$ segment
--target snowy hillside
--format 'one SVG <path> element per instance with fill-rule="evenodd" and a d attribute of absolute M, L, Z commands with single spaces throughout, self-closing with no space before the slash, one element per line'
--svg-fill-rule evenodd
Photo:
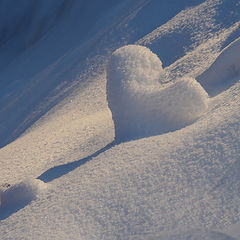
<path fill-rule="evenodd" d="M 32 1 L 0 0 L 0 170 L 0 192 L 1 196 L 0 215 L 0 239 L 6 240 L 15 239 L 75 239 L 90 240 L 94 239 L 179 240 L 195 239 L 202 240 L 235 240 L 240 238 L 240 90 L 240 2 L 235 0 L 124 0 L 120 1 L 104 0 L 38 0 Z"/>

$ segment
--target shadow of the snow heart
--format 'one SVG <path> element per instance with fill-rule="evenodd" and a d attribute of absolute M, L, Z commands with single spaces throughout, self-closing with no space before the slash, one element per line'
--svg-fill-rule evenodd
<path fill-rule="evenodd" d="M 173 84 L 165 86 L 161 85 L 161 80 L 165 75 L 160 59 L 148 49 L 145 47 L 133 45 L 129 45 L 116 50 L 111 57 L 107 70 L 107 99 L 112 115 L 115 127 L 115 141 L 87 157 L 74 162 L 69 163 L 53 167 L 42 174 L 37 178 L 45 182 L 49 182 L 62 176 L 74 170 L 115 145 L 122 142 L 141 138 L 151 136 L 176 130 L 190 124 L 200 116 L 207 108 L 208 95 L 197 81 L 193 79 L 182 79 Z"/>
<path fill-rule="evenodd" d="M 65 164 L 59 165 L 49 169 L 39 176 L 38 179 L 39 179 L 46 183 L 49 182 L 53 181 L 55 179 L 62 177 L 62 176 L 67 174 L 77 168 L 91 160 L 92 158 L 96 157 L 107 150 L 116 145 L 116 142 L 114 141 L 110 143 L 103 148 L 97 151 L 91 155 L 79 160 Z"/>
<path fill-rule="evenodd" d="M 27 200 L 29 201 L 22 202 L 22 203 L 15 206 L 9 207 L 7 207 L 3 205 L 0 208 L 0 221 L 5 219 L 12 215 L 13 214 L 17 212 L 21 209 L 28 205 L 31 201 L 32 200 Z"/>
<path fill-rule="evenodd" d="M 194 79 L 180 79 L 173 83 L 168 84 L 164 84 L 165 71 L 159 58 L 146 47 L 135 45 L 128 45 L 116 50 L 112 55 L 107 68 L 107 98 L 109 107 L 111 111 L 115 127 L 115 136 L 116 140 L 122 140 L 139 138 L 174 131 L 192 123 L 201 116 L 208 106 L 208 95 L 199 83 Z"/>

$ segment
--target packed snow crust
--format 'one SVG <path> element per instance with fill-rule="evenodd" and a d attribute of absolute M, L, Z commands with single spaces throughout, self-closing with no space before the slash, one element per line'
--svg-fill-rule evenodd
<path fill-rule="evenodd" d="M 162 84 L 165 73 L 163 69 L 160 59 L 147 48 L 142 46 L 133 45 L 129 45 L 116 50 L 112 55 L 107 68 L 107 101 L 112 112 L 112 116 L 115 126 L 115 134 L 117 140 L 121 140 L 153 135 L 175 130 L 185 126 L 191 123 L 198 118 L 206 111 L 207 107 L 208 95 L 198 82 L 194 79 L 181 79 L 174 83 L 166 85 Z"/>
<path fill-rule="evenodd" d="M 198 0 L 190 1 L 128 0 L 120 1 L 104 0 L 40 1 L 25 1 L 18 5 L 20 12 L 17 16 L 14 11 L 0 15 L 7 21 L 1 21 L 0 28 L 8 21 L 8 34 L 1 38 L 5 43 L 0 42 L 1 55 L 0 110 L 0 186 L 4 201 L 0 209 L 0 238 L 4 240 L 27 239 L 85 240 L 100 239 L 149 239 L 172 240 L 205 239 L 238 240 L 240 236 L 239 228 L 240 218 L 240 180 L 239 176 L 240 166 L 239 158 L 240 154 L 240 78 L 238 73 L 240 12 L 240 4 L 235 0 Z M 14 1 L 4 1 L 10 12 Z M 34 4 L 35 20 L 28 6 Z M 123 122 L 120 110 L 129 121 Z M 17 19 L 22 19 L 19 23 L 20 28 L 16 27 Z M 114 141 L 114 130 L 118 141 Z M 127 130 L 130 121 L 132 128 Z"/>

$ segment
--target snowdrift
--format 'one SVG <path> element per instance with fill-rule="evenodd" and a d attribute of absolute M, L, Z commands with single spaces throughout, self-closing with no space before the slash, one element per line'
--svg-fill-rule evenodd
<path fill-rule="evenodd" d="M 208 95 L 198 82 L 194 79 L 180 79 L 172 84 L 164 85 L 165 72 L 162 68 L 162 64 L 159 58 L 146 47 L 134 45 L 128 45 L 116 50 L 112 55 L 107 68 L 107 100 L 112 113 L 112 117 L 115 125 L 115 132 L 116 140 L 123 140 L 153 135 L 175 130 L 185 126 L 191 123 L 201 116 L 205 112 L 207 108 Z"/>
<path fill-rule="evenodd" d="M 40 191 L 46 188 L 46 185 L 41 181 L 37 179 L 33 180 L 26 180 L 12 186 L 2 192 L 1 201 L 2 202 L 1 207 L 4 208 L 9 208 L 17 206 L 25 203 L 35 199 L 38 193 L 39 195 Z"/>
<path fill-rule="evenodd" d="M 230 87 L 232 85 L 237 81 L 240 79 L 240 39 L 237 39 L 228 46 L 222 50 L 221 54 L 219 55 L 215 61 L 203 74 L 198 77 L 198 80 L 204 87 L 211 96 L 214 96 Z"/>
<path fill-rule="evenodd" d="M 27 179 L 10 187 L 9 187 L 3 191 L 3 189 L 0 193 L 0 220 L 4 219 L 16 211 L 22 208 L 31 202 L 31 201 L 36 199 L 38 194 L 39 194 L 48 187 L 47 186 L 47 185 L 41 181 L 37 179 Z"/>

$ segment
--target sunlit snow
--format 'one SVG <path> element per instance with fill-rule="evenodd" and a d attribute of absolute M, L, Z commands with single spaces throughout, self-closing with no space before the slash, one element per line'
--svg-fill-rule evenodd
<path fill-rule="evenodd" d="M 107 72 L 107 100 L 112 113 L 113 120 L 115 125 L 115 134 L 117 140 L 131 139 L 138 137 L 149 136 L 175 130 L 185 126 L 191 123 L 198 118 L 206 111 L 208 103 L 208 95 L 196 80 L 192 79 L 178 79 L 174 84 L 161 84 L 164 80 L 166 74 L 158 57 L 145 47 L 133 45 L 129 45 L 116 50 L 113 54 L 108 65 Z"/>

